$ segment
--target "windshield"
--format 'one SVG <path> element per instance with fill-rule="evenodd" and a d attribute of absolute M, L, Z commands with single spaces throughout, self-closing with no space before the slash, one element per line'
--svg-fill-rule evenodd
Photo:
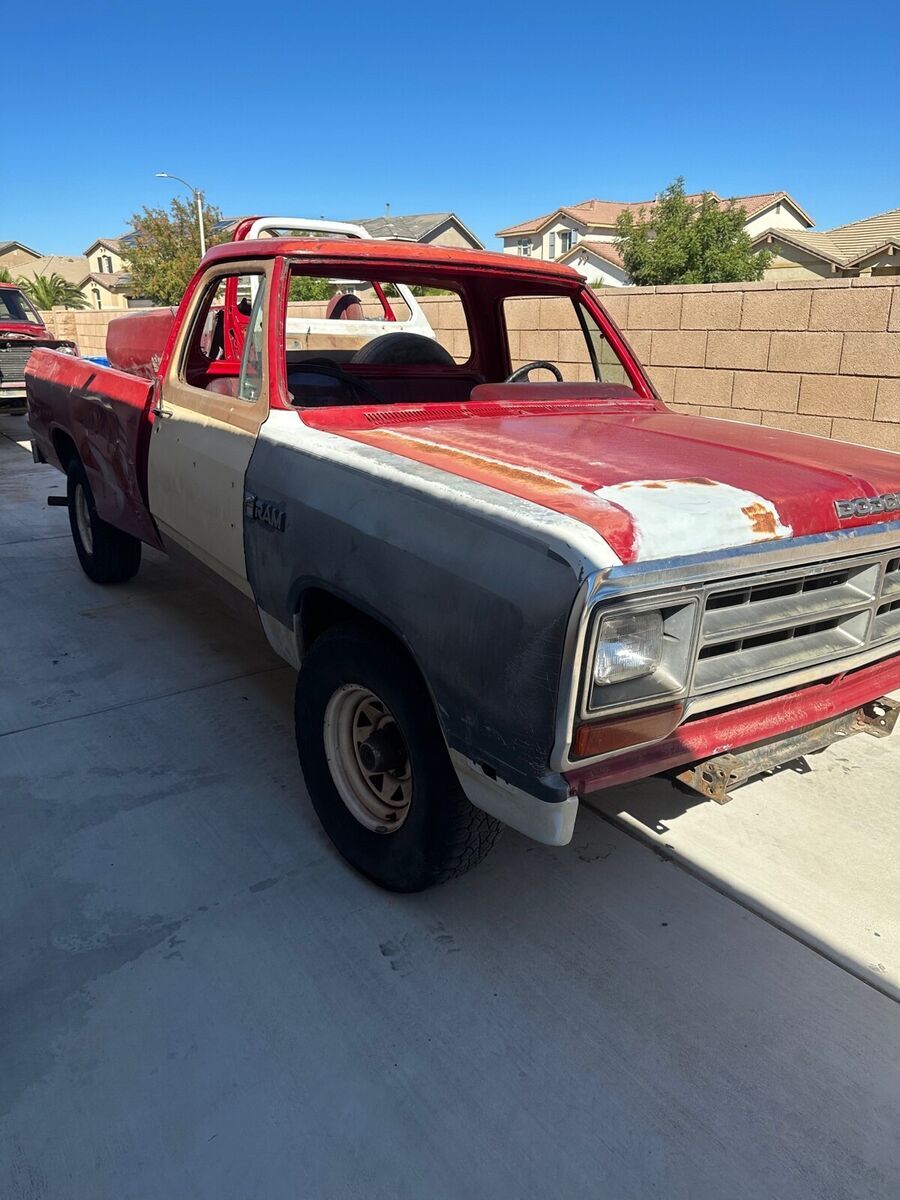
<path fill-rule="evenodd" d="M 0 288 L 0 322 L 17 322 L 35 325 L 42 325 L 42 321 L 23 293 L 16 289 Z"/>

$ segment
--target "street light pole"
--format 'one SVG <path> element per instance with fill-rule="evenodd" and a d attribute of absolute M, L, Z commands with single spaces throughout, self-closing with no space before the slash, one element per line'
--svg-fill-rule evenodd
<path fill-rule="evenodd" d="M 206 241 L 203 218 L 202 195 L 199 189 L 192 188 L 192 185 L 182 178 L 166 172 L 156 172 L 156 177 L 175 180 L 182 183 L 193 195 L 196 204 L 198 219 L 199 234 L 201 258 L 205 257 L 206 249 Z"/>

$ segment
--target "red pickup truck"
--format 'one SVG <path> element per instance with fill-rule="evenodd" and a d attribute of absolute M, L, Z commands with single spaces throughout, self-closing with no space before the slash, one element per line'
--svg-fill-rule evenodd
<path fill-rule="evenodd" d="M 579 275 L 556 263 L 415 244 L 275 237 L 219 245 L 205 256 L 179 308 L 122 317 L 109 326 L 108 369 L 47 350 L 34 351 L 26 374 L 34 456 L 67 473 L 70 526 L 81 566 L 98 583 L 122 583 L 138 570 L 142 544 L 185 552 L 252 599 L 271 645 L 297 668 L 296 737 L 310 798 L 335 845 L 356 868 L 392 890 L 416 890 L 458 874 L 482 858 L 505 823 L 551 845 L 570 840 L 580 795 L 663 771 L 720 802 L 740 780 L 857 731 L 887 733 L 897 710 L 884 694 L 900 687 L 900 456 L 771 429 L 672 413 L 663 403 L 624 338 Z M 405 327 L 402 296 L 429 290 L 430 337 Z M 318 307 L 293 297 L 311 294 L 310 280 L 330 294 Z"/>
<path fill-rule="evenodd" d="M 13 284 L 0 282 L 0 408 L 9 410 L 23 408 L 26 395 L 24 371 L 32 351 L 38 347 L 54 348 L 66 354 L 77 355 L 77 348 L 73 342 L 52 337 L 38 313 L 20 288 Z"/>

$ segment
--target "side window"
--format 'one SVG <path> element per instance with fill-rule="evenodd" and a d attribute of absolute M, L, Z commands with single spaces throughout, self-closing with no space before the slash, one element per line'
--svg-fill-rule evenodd
<path fill-rule="evenodd" d="M 572 297 L 560 296 L 507 297 L 503 303 L 512 370 L 516 370 L 527 363 L 541 360 L 551 362 L 557 367 L 565 382 L 597 382 L 631 384 L 620 361 L 589 312 Z M 552 382 L 553 375 L 544 368 L 536 368 L 529 377 L 533 382 Z"/>
<path fill-rule="evenodd" d="M 194 387 L 254 400 L 259 396 L 262 382 L 262 348 L 264 337 L 264 314 L 265 276 L 260 272 L 218 276 L 209 281 L 193 314 L 189 336 L 184 344 L 179 366 L 179 378 Z M 251 355 L 248 344 L 251 329 L 255 337 L 255 349 Z"/>
<path fill-rule="evenodd" d="M 265 280 L 261 279 L 257 288 L 255 297 L 252 303 L 248 327 L 245 336 L 241 362 L 238 389 L 238 398 L 254 403 L 259 397 L 263 384 L 263 370 L 265 329 L 263 321 L 265 289 Z"/>

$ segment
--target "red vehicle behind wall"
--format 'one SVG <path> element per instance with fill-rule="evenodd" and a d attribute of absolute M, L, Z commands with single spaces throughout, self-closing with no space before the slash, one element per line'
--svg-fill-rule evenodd
<path fill-rule="evenodd" d="M 296 736 L 307 787 L 324 827 L 349 862 L 385 887 L 412 891 L 457 875 L 481 859 L 505 822 L 545 843 L 568 842 L 582 794 L 663 771 L 719 802 L 744 778 L 856 732 L 889 733 L 898 708 L 884 694 L 900 687 L 900 456 L 795 434 L 673 413 L 662 402 L 623 337 L 579 275 L 554 263 L 422 245 L 273 238 L 218 246 L 205 257 L 178 311 L 121 318 L 109 331 L 110 370 L 39 350 L 27 371 L 34 456 L 67 472 L 72 537 L 83 569 L 98 583 L 125 582 L 138 568 L 142 543 L 185 551 L 252 599 L 271 645 L 297 668 Z M 433 292 L 443 320 L 428 337 L 390 320 L 383 305 L 412 288 Z M 296 281 L 329 281 L 328 317 L 289 300 Z M 540 361 L 527 361 L 525 330 L 543 321 Z M 228 295 L 246 297 L 248 312 L 229 314 Z"/>

